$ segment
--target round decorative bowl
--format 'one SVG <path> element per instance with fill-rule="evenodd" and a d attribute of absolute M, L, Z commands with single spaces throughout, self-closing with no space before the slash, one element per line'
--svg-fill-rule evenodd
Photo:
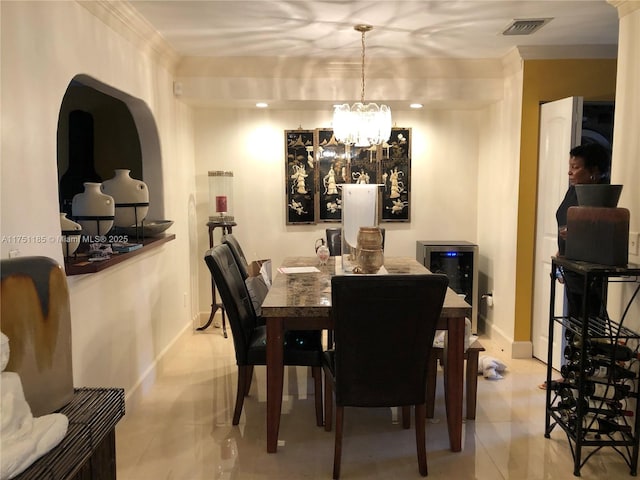
<path fill-rule="evenodd" d="M 148 221 L 144 221 L 143 226 L 138 226 L 137 230 L 135 225 L 131 225 L 126 227 L 118 227 L 118 232 L 129 237 L 131 239 L 135 239 L 137 234 L 138 236 L 142 235 L 145 237 L 154 237 L 166 231 L 174 222 L 170 220 L 152 220 Z"/>
<path fill-rule="evenodd" d="M 620 184 L 579 184 L 575 186 L 579 206 L 603 207 L 616 208 L 623 186 Z"/>

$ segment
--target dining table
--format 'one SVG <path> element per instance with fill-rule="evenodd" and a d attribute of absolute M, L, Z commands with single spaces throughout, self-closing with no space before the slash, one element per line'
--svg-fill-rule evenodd
<path fill-rule="evenodd" d="M 333 330 L 333 322 L 331 311 L 331 279 L 333 275 L 352 274 L 343 272 L 341 257 L 330 257 L 326 264 L 321 265 L 317 257 L 300 257 L 286 257 L 278 269 L 268 293 L 262 305 L 262 315 L 265 319 L 267 332 L 267 453 L 277 453 L 280 420 L 283 395 L 284 365 L 283 361 L 284 333 L 288 330 Z M 444 370 L 446 416 L 451 452 L 461 452 L 462 430 L 465 319 L 471 316 L 472 307 L 458 294 L 448 287 L 441 314 L 436 329 L 445 330 Z M 430 273 L 427 268 L 411 257 L 384 257 L 384 265 L 377 274 L 401 274 L 412 275 Z M 391 320 L 388 328 L 394 328 Z"/>

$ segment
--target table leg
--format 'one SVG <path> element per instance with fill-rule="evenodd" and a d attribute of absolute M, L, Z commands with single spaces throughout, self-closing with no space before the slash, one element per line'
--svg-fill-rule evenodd
<path fill-rule="evenodd" d="M 284 326 L 283 318 L 279 317 L 271 317 L 267 319 L 267 428 L 267 453 L 277 453 L 277 448 L 282 402 L 284 369 L 283 360 L 283 344 Z"/>
<path fill-rule="evenodd" d="M 447 420 L 450 443 L 450 447 L 453 452 L 461 452 L 462 436 L 463 385 L 464 357 L 464 341 L 465 323 L 464 318 L 449 318 L 448 323 L 447 338 L 444 355 L 445 363 L 444 373 L 445 387 L 445 399 Z"/>

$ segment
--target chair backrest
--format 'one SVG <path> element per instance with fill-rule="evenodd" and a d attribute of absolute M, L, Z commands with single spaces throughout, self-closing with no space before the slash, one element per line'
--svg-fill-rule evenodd
<path fill-rule="evenodd" d="M 342 228 L 327 228 L 326 231 L 327 246 L 328 246 L 330 252 L 330 256 L 337 256 L 341 255 L 341 236 Z M 382 245 L 383 251 L 385 244 L 385 228 L 380 228 L 382 236 Z"/>
<path fill-rule="evenodd" d="M 236 261 L 241 275 L 244 281 L 249 277 L 249 271 L 248 262 L 239 243 L 233 234 L 228 233 L 222 237 L 222 243 L 228 245 Z"/>
<path fill-rule="evenodd" d="M 434 274 L 413 275 L 332 276 L 332 311 L 335 335 L 335 396 L 337 405 L 366 407 L 399 406 L 424 403 L 428 359 L 432 346 L 437 322 L 441 312 L 449 279 L 444 275 Z"/>
<path fill-rule="evenodd" d="M 326 231 L 327 246 L 329 247 L 330 256 L 337 256 L 341 255 L 341 228 L 327 228 Z"/>
<path fill-rule="evenodd" d="M 257 320 L 247 288 L 238 268 L 237 263 L 228 244 L 221 244 L 207 251 L 205 255 L 205 261 L 212 275 L 225 309 L 232 331 L 237 363 L 244 366 L 247 362 L 247 354 L 251 336 L 257 324 Z"/>

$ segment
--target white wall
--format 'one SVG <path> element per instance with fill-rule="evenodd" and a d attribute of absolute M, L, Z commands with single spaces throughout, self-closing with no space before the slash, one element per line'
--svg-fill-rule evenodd
<path fill-rule="evenodd" d="M 619 8 L 620 19 L 615 120 L 611 182 L 624 184 L 623 190 L 618 206 L 630 209 L 630 232 L 640 232 L 640 138 L 638 134 L 640 127 L 640 48 L 640 2 L 611 2 L 621 4 Z M 638 283 L 636 282 L 614 290 L 609 300 L 610 314 L 615 320 L 619 320 Z M 640 296 L 637 296 L 627 314 L 624 325 L 640 332 Z M 640 265 L 640 255 L 630 255 L 630 261 Z"/>
<path fill-rule="evenodd" d="M 208 170 L 232 170 L 234 174 L 234 213 L 238 226 L 233 229 L 249 260 L 270 257 L 276 265 L 289 255 L 314 255 L 314 240 L 324 236 L 324 228 L 339 225 L 335 223 L 287 227 L 285 215 L 285 188 L 284 129 L 330 127 L 331 111 L 298 111 L 243 109 L 210 109 L 196 109 L 195 118 L 195 134 L 197 202 L 200 259 L 208 248 L 207 223 L 208 190 L 207 175 Z M 416 240 L 461 240 L 476 241 L 477 193 L 479 125 L 482 119 L 477 110 L 425 110 L 421 111 L 393 111 L 394 123 L 400 127 L 411 127 L 413 139 L 411 200 L 413 205 L 411 223 L 383 223 L 386 230 L 385 254 L 415 257 Z M 210 307 L 210 277 L 205 264 L 200 261 L 200 310 L 206 318 Z M 220 230 L 216 230 L 215 244 L 219 242 Z"/>
<path fill-rule="evenodd" d="M 71 300 L 74 382 L 76 386 L 121 386 L 130 392 L 144 373 L 152 370 L 156 359 L 191 321 L 191 303 L 184 301 L 184 294 L 190 296 L 192 283 L 190 253 L 189 205 L 195 188 L 194 178 L 191 110 L 173 99 L 171 73 L 76 2 L 1 2 L 1 102 L 2 106 L 1 187 L 1 233 L 5 239 L 15 235 L 54 237 L 60 234 L 56 158 L 56 130 L 61 102 L 69 81 L 77 74 L 85 74 L 146 102 L 155 117 L 161 144 L 164 181 L 164 211 L 167 218 L 176 220 L 171 232 L 176 234 L 176 240 L 103 272 L 68 279 Z M 4 241 L 0 247 L 1 258 L 6 258 L 10 250 L 19 249 L 21 255 L 44 255 L 63 262 L 60 243 L 48 240 L 43 243 L 28 241 L 17 245 Z"/>
<path fill-rule="evenodd" d="M 481 112 L 482 118 L 479 135 L 478 212 L 478 239 L 480 254 L 480 265 L 479 294 L 488 293 L 493 294 L 493 306 L 489 307 L 485 301 L 479 303 L 480 324 L 485 323 L 483 330 L 510 353 L 514 336 L 515 280 L 516 276 L 515 265 L 517 238 L 517 217 L 520 150 L 520 137 L 523 75 L 520 57 L 515 51 L 505 58 L 505 71 L 503 100 L 492 105 Z"/>

